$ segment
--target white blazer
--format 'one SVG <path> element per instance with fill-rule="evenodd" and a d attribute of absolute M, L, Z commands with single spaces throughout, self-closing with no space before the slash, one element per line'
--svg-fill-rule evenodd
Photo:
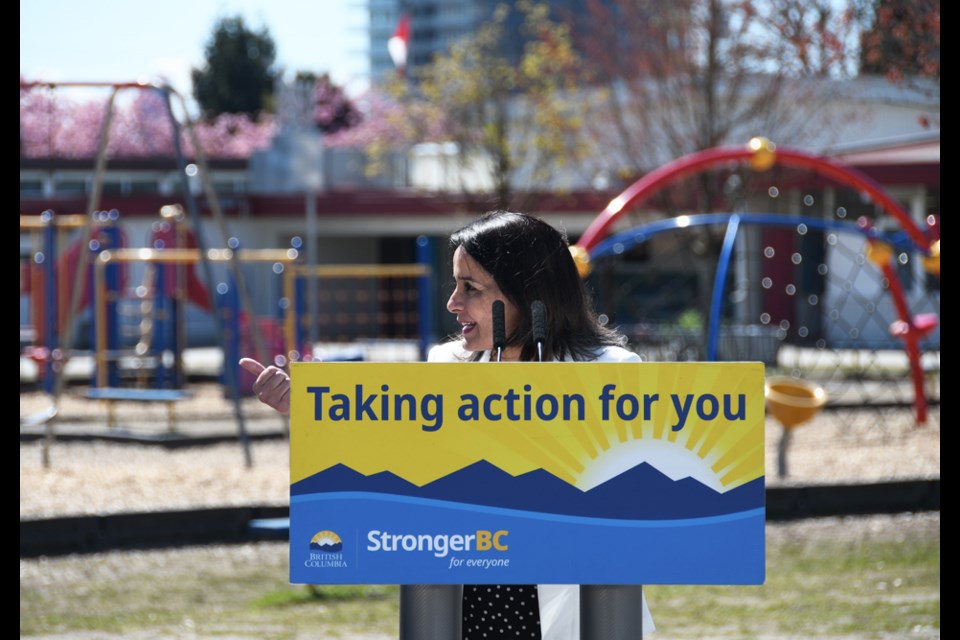
<path fill-rule="evenodd" d="M 579 585 L 538 585 L 538 595 L 540 610 L 542 640 L 575 640 L 579 639 L 580 617 Z M 454 341 L 436 345 L 428 353 L 427 362 L 458 362 L 467 361 L 472 354 L 464 349 L 461 341 Z M 614 346 L 606 346 L 593 362 L 641 362 L 640 355 L 623 348 Z M 655 625 L 644 595 L 642 599 L 642 634 L 646 635 L 655 631 Z M 491 353 L 485 351 L 480 361 L 489 362 Z"/>

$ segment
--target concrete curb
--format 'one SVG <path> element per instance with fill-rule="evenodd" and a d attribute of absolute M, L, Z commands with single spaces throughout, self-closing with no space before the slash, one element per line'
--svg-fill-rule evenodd
<path fill-rule="evenodd" d="M 69 517 L 20 521 L 20 558 L 122 550 L 160 548 L 200 544 L 226 544 L 266 540 L 288 540 L 289 508 L 285 506 L 247 506 L 206 509 Z M 855 485 L 826 485 L 768 488 L 766 492 L 766 514 L 768 522 L 786 521 L 806 518 L 932 511 L 940 511 L 940 478 Z"/>

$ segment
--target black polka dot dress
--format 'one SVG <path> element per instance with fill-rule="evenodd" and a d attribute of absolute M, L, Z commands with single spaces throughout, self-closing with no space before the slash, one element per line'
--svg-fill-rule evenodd
<path fill-rule="evenodd" d="M 494 640 L 499 639 L 540 640 L 541 634 L 537 585 L 464 585 L 462 631 L 462 640 Z"/>

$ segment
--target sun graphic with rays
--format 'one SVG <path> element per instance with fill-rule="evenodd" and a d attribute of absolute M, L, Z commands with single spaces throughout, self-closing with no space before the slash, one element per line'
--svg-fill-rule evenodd
<path fill-rule="evenodd" d="M 567 424 L 564 435 L 554 429 L 550 437 L 541 437 L 532 428 L 522 442 L 512 438 L 495 457 L 504 469 L 516 474 L 539 467 L 585 492 L 643 463 L 647 463 L 673 480 L 692 478 L 720 493 L 725 493 L 764 475 L 764 444 L 754 428 L 727 428 L 723 425 L 708 423 L 686 426 L 682 431 L 674 431 L 664 422 L 649 422 L 634 426 L 624 424 L 584 429 L 582 425 Z M 506 447 L 512 447 L 515 456 L 505 454 Z"/>
<path fill-rule="evenodd" d="M 583 421 L 566 421 L 549 425 L 532 425 L 522 430 L 490 430 L 483 447 L 498 466 L 517 475 L 535 467 L 541 468 L 586 492 L 644 462 L 674 480 L 692 478 L 720 493 L 727 492 L 764 475 L 764 416 L 761 374 L 737 367 L 680 367 L 661 367 L 667 378 L 658 382 L 659 388 L 717 390 L 715 404 L 706 403 L 710 419 L 703 419 L 692 409 L 680 428 L 674 399 L 661 393 L 645 419 L 620 419 L 611 412 L 607 417 L 592 415 Z M 630 380 L 621 380 L 620 390 L 644 388 Z M 579 382 L 580 387 L 602 388 L 599 382 L 587 379 Z M 682 380 L 684 373 L 695 371 L 695 380 Z"/>
<path fill-rule="evenodd" d="M 312 543 L 323 544 L 325 543 L 330 544 L 336 544 L 342 542 L 341 538 L 335 532 L 327 530 L 316 532 L 311 541 Z"/>
<path fill-rule="evenodd" d="M 648 463 L 675 481 L 690 477 L 720 493 L 731 490 L 760 476 L 752 466 L 743 464 L 744 460 L 737 460 L 737 454 L 728 451 L 726 455 L 721 455 L 719 451 L 692 450 L 679 443 L 664 439 L 647 438 L 619 443 L 591 458 L 584 466 L 575 483 L 578 488 L 586 491 L 607 481 L 642 463 Z"/>

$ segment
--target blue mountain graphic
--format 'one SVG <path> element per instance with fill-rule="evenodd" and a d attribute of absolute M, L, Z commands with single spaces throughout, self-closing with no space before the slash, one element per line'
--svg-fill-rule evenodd
<path fill-rule="evenodd" d="M 645 520 L 703 517 L 735 513 L 762 507 L 765 500 L 764 479 L 760 478 L 722 494 L 691 478 L 674 481 L 649 464 L 644 462 L 596 487 L 584 492 L 543 470 L 537 470 L 514 477 L 484 460 L 420 487 L 387 472 L 365 476 L 343 465 L 337 465 L 291 485 L 291 495 L 353 491 L 380 493 L 574 516 Z"/>
<path fill-rule="evenodd" d="M 383 472 L 369 476 L 364 475 L 342 464 L 338 464 L 291 485 L 291 495 L 303 495 L 315 493 L 355 491 L 363 491 L 415 496 L 420 489 L 414 484 L 388 472 Z"/>

